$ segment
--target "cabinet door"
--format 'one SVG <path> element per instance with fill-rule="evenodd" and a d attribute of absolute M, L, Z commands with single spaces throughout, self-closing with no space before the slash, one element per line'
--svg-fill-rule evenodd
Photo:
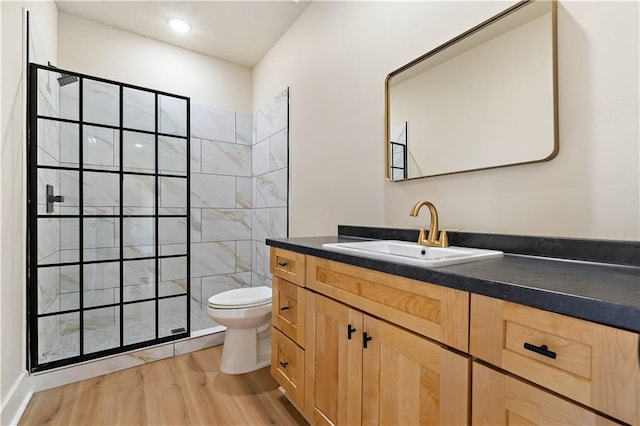
<path fill-rule="evenodd" d="M 507 425 L 587 425 L 598 426 L 613 425 L 617 424 L 588 410 L 533 386 L 489 368 L 474 361 L 473 365 L 472 418 L 473 425 L 486 425 L 490 426 Z"/>
<path fill-rule="evenodd" d="M 306 299 L 306 337 L 305 360 L 305 414 L 317 425 L 359 425 L 361 421 L 362 365 L 362 332 L 363 314 L 342 304 L 316 294 L 308 293 Z M 351 329 L 352 333 L 347 332 Z"/>
<path fill-rule="evenodd" d="M 365 315 L 364 330 L 371 339 L 367 343 L 367 348 L 363 349 L 363 425 L 467 425 L 469 417 L 469 378 L 470 360 L 438 345 L 424 338 L 387 323 Z"/>

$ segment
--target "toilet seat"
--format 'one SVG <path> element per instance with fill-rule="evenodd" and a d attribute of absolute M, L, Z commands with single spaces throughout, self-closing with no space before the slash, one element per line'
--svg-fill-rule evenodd
<path fill-rule="evenodd" d="M 264 286 L 254 287 L 241 288 L 223 292 L 212 296 L 208 300 L 208 307 L 215 309 L 232 309 L 256 307 L 270 304 L 272 300 L 272 292 L 271 288 Z"/>

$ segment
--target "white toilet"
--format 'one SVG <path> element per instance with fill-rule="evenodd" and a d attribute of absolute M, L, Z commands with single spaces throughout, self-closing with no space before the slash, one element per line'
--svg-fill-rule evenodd
<path fill-rule="evenodd" d="M 217 294 L 208 299 L 208 314 L 210 318 L 219 324 L 227 327 L 220 368 L 221 372 L 229 374 L 240 374 L 250 372 L 269 365 L 271 360 L 271 352 L 270 348 L 272 293 L 271 288 L 265 286 L 234 289 Z"/>

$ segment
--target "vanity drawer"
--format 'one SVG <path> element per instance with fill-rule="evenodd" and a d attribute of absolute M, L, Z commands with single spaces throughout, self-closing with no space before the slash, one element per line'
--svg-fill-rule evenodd
<path fill-rule="evenodd" d="M 306 255 L 278 248 L 272 247 L 270 253 L 270 272 L 274 275 L 301 286 L 305 287 L 305 277 Z"/>
<path fill-rule="evenodd" d="M 272 283 L 273 296 L 272 311 L 272 324 L 279 330 L 299 345 L 304 347 L 305 339 L 305 289 L 275 276 Z"/>
<path fill-rule="evenodd" d="M 298 407 L 303 407 L 304 398 L 304 351 L 291 340 L 275 328 L 272 327 L 272 333 L 271 374 L 278 383 L 283 387 L 290 397 Z"/>
<path fill-rule="evenodd" d="M 307 256 L 307 287 L 327 296 L 340 301 L 417 333 L 465 352 L 468 350 L 469 304 L 469 293 L 436 285 L 316 257 Z"/>
<path fill-rule="evenodd" d="M 470 353 L 477 357 L 551 390 L 631 424 L 640 424 L 640 373 L 639 334 L 617 329 L 570 317 L 500 300 L 474 294 L 471 299 Z"/>

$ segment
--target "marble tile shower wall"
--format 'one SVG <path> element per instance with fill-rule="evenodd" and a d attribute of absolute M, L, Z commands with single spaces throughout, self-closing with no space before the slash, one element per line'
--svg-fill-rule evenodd
<path fill-rule="evenodd" d="M 253 190 L 253 216 L 252 257 L 253 267 L 252 286 L 265 285 L 271 287 L 271 275 L 269 271 L 269 249 L 264 240 L 269 237 L 286 237 L 288 233 L 288 89 L 286 89 L 257 111 L 254 118 L 254 140 L 252 169 L 253 173 L 252 184 Z"/>
<path fill-rule="evenodd" d="M 245 114 L 192 104 L 191 127 L 191 229 L 192 245 L 191 256 L 192 332 L 215 325 L 206 315 L 207 299 L 223 291 L 248 286 L 270 285 L 267 247 L 264 242 L 266 237 L 287 236 L 287 153 L 288 92 L 284 91 L 254 115 Z"/>
<path fill-rule="evenodd" d="M 195 104 L 191 105 L 191 305 L 192 332 L 217 325 L 206 316 L 206 302 L 210 296 L 229 289 L 247 286 L 270 285 L 268 248 L 263 241 L 268 237 L 283 237 L 287 235 L 287 159 L 288 93 L 286 89 L 253 116 Z M 41 268 L 39 313 L 78 308 L 79 300 L 79 266 Z M 38 246 L 40 263 L 56 263 L 62 261 L 78 261 L 77 219 L 41 219 Z M 39 135 L 39 164 L 70 165 L 79 163 L 77 126 L 43 120 Z M 119 169 L 118 132 L 104 128 L 84 126 L 84 163 L 95 169 L 115 170 Z M 41 321 L 39 334 L 42 362 L 77 354 L 77 344 L 63 351 L 59 350 L 61 336 L 78 334 L 78 314 L 66 314 Z M 114 262 L 85 266 L 84 301 L 86 307 L 118 302 L 119 292 Z M 115 218 L 85 219 L 85 246 L 93 249 L 85 252 L 85 259 L 109 259 L 119 251 L 119 227 Z M 92 214 L 112 214 L 119 204 L 117 175 L 84 172 L 85 208 L 93 208 Z M 101 350 L 100 342 L 117 339 L 110 335 L 118 325 L 120 313 L 117 307 L 85 312 L 85 349 Z M 78 214 L 78 172 L 41 169 L 38 177 L 39 193 L 46 183 L 51 183 L 65 195 L 65 203 L 55 205 L 55 214 Z M 61 117 L 76 119 L 69 105 L 77 105 L 78 84 L 59 87 L 52 73 L 42 84 L 43 115 L 56 116 L 59 108 Z M 152 261 L 128 261 L 125 266 L 125 301 L 153 297 L 155 279 Z M 134 214 L 146 214 L 153 210 L 153 181 L 147 176 L 126 175 L 124 185 L 123 207 Z M 124 225 L 124 243 L 130 254 L 146 254 L 153 249 L 153 225 L 147 218 L 129 218 Z M 166 259 L 161 262 L 161 295 L 178 294 L 184 291 L 186 264 L 178 259 Z M 162 178 L 160 189 L 161 209 L 170 214 L 180 214 L 185 204 L 186 190 L 181 179 Z M 184 249 L 185 222 L 178 219 L 163 219 L 166 223 L 160 223 L 161 254 L 170 254 Z M 187 171 L 170 160 L 184 155 L 185 149 L 168 137 L 159 147 L 160 164 L 172 174 L 182 174 Z M 136 150 L 122 154 L 131 161 L 124 166 L 134 171 L 146 171 L 145 161 L 152 156 L 146 140 L 131 140 L 124 149 L 136 146 Z M 101 103 L 100 107 L 86 112 L 97 122 L 109 121 L 109 87 L 95 87 L 91 94 Z M 129 324 L 153 321 L 152 303 L 129 305 L 124 315 Z M 144 93 L 130 93 L 124 104 L 129 105 L 137 127 L 147 122 Z M 166 121 L 161 114 L 160 121 L 170 125 L 161 131 L 169 133 L 185 124 Z M 129 343 L 147 339 L 146 331 L 141 329 L 133 338 Z M 166 313 L 179 317 L 178 306 L 166 306 Z M 44 213 L 45 205 L 43 195 L 39 201 L 39 212 Z M 167 102 L 163 111 L 170 112 L 174 106 Z"/>

